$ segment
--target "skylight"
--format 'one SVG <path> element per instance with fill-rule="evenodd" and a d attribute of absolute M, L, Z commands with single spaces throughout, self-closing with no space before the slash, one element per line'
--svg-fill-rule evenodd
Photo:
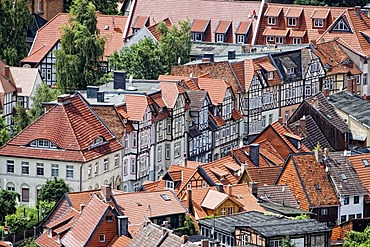
<path fill-rule="evenodd" d="M 367 159 L 363 159 L 362 161 L 365 167 L 369 167 L 370 165 Z"/>
<path fill-rule="evenodd" d="M 166 195 L 168 194 L 162 194 L 159 196 L 161 196 L 163 200 L 168 201 L 172 200 Z"/>
<path fill-rule="evenodd" d="M 319 183 L 315 184 L 315 189 L 317 190 L 321 190 Z"/>
<path fill-rule="evenodd" d="M 341 178 L 344 180 L 348 179 L 347 178 L 345 174 L 344 173 L 340 173 Z"/>

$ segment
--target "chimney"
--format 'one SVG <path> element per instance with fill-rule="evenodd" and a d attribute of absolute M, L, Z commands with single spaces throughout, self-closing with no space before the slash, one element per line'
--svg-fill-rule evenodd
<path fill-rule="evenodd" d="M 214 54 L 212 53 L 205 53 L 203 56 L 203 58 L 209 58 L 210 62 L 212 62 L 213 64 L 214 60 Z"/>
<path fill-rule="evenodd" d="M 316 107 L 318 106 L 318 99 L 315 97 L 314 96 L 312 103 L 313 106 Z"/>
<path fill-rule="evenodd" d="M 63 104 L 64 105 L 70 103 L 71 96 L 69 95 L 71 94 L 62 94 L 64 95 L 60 95 L 57 97 L 57 101 L 59 104 Z"/>
<path fill-rule="evenodd" d="M 315 149 L 314 152 L 315 157 L 318 163 L 321 163 L 323 160 L 323 153 L 320 147 L 319 149 Z"/>
<path fill-rule="evenodd" d="M 97 94 L 97 102 L 104 102 L 104 91 L 98 91 Z"/>
<path fill-rule="evenodd" d="M 228 60 L 232 60 L 236 58 L 236 51 L 234 50 L 229 50 L 228 53 Z"/>
<path fill-rule="evenodd" d="M 242 164 L 241 165 L 241 176 L 244 172 L 245 171 L 246 171 L 248 167 L 248 164 L 244 163 Z"/>
<path fill-rule="evenodd" d="M 355 6 L 355 10 L 358 14 L 360 19 L 363 19 L 361 17 L 362 11 L 361 10 L 361 6 Z"/>
<path fill-rule="evenodd" d="M 251 144 L 249 145 L 250 151 L 249 158 L 253 164 L 257 167 L 259 167 L 259 144 Z"/>
<path fill-rule="evenodd" d="M 114 72 L 113 89 L 121 89 L 125 90 L 126 88 L 126 74 L 125 72 L 115 71 Z"/>
<path fill-rule="evenodd" d="M 306 123 L 305 116 L 301 116 L 303 117 L 299 120 L 299 124 L 301 128 L 301 129 L 305 131 L 306 129 Z"/>
<path fill-rule="evenodd" d="M 326 89 L 323 89 L 323 94 L 326 98 L 329 97 L 330 91 L 328 88 L 324 88 Z"/>
<path fill-rule="evenodd" d="M 5 76 L 8 78 L 10 78 L 10 67 L 7 65 L 5 65 Z"/>
<path fill-rule="evenodd" d="M 256 182 L 252 182 L 251 185 L 252 190 L 252 194 L 256 199 L 257 197 L 258 187 L 258 183 Z"/>
<path fill-rule="evenodd" d="M 83 210 L 85 206 L 85 204 L 81 203 L 80 206 L 80 212 L 83 211 Z"/>
<path fill-rule="evenodd" d="M 118 230 L 118 235 L 121 236 L 123 235 L 128 237 L 129 233 L 128 232 L 128 217 L 126 216 L 117 216 Z"/>
<path fill-rule="evenodd" d="M 184 153 L 184 157 L 183 162 L 184 167 L 187 167 L 187 155 L 188 154 Z"/>
<path fill-rule="evenodd" d="M 87 96 L 88 100 L 90 98 L 97 98 L 97 94 L 99 90 L 99 88 L 95 86 L 87 86 Z"/>
<path fill-rule="evenodd" d="M 185 244 L 189 241 L 189 236 L 187 235 L 182 235 L 181 239 L 182 237 L 182 243 Z"/>
<path fill-rule="evenodd" d="M 232 194 L 232 184 L 231 186 L 230 184 L 226 186 L 226 192 L 229 196 L 230 195 Z"/>
<path fill-rule="evenodd" d="M 278 124 L 279 122 L 282 126 L 284 123 L 283 117 L 278 117 Z"/>
<path fill-rule="evenodd" d="M 330 157 L 329 156 L 329 152 L 328 148 L 324 148 L 323 156 L 326 158 Z"/>
<path fill-rule="evenodd" d="M 202 239 L 201 242 L 201 247 L 209 247 L 210 245 L 210 244 L 208 239 Z"/>
<path fill-rule="evenodd" d="M 223 186 L 223 184 L 219 184 L 221 183 L 217 184 L 216 185 L 218 193 L 219 192 L 224 193 Z"/>
<path fill-rule="evenodd" d="M 189 213 L 193 214 L 191 213 L 193 213 L 192 197 L 192 191 L 191 189 L 187 189 L 187 206 Z"/>
<path fill-rule="evenodd" d="M 102 185 L 101 188 L 101 190 L 107 202 L 111 200 L 112 196 L 112 194 L 111 187 L 108 185 Z"/>

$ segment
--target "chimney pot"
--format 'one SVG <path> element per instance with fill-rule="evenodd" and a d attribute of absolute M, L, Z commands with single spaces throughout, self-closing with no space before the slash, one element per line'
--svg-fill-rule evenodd
<path fill-rule="evenodd" d="M 314 107 L 317 107 L 318 105 L 318 99 L 315 97 L 314 96 L 312 103 Z"/>
<path fill-rule="evenodd" d="M 285 123 L 284 122 L 283 117 L 278 117 L 278 121 L 281 125 Z"/>
<path fill-rule="evenodd" d="M 256 199 L 257 197 L 258 187 L 258 183 L 256 182 L 252 182 L 251 185 L 252 190 L 252 194 Z"/>

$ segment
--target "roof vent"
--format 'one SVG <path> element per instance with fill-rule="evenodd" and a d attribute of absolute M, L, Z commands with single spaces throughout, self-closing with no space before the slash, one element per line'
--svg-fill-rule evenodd
<path fill-rule="evenodd" d="M 105 30 L 109 30 L 110 26 L 108 25 L 107 24 L 104 28 Z"/>

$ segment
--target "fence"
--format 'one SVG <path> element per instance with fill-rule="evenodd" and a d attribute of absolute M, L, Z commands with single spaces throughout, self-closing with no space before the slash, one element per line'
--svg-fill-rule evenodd
<path fill-rule="evenodd" d="M 12 242 L 14 246 L 16 246 L 28 239 L 34 239 L 38 237 L 39 235 L 39 229 L 36 227 L 32 227 L 34 228 L 27 229 L 22 232 L 16 233 L 12 233 L 8 234 L 3 237 L 4 241 L 8 241 Z"/>

